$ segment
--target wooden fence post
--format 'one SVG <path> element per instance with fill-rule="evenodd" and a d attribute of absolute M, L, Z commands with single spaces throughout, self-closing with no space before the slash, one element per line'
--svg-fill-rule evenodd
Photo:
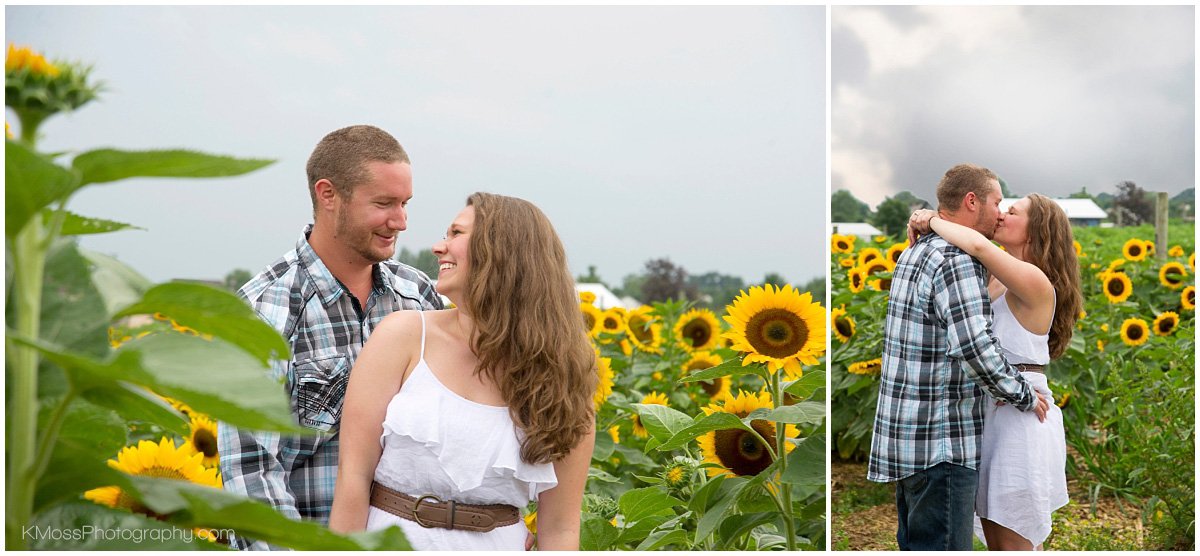
<path fill-rule="evenodd" d="M 1168 244 L 1168 218 L 1169 200 L 1167 192 L 1158 192 L 1157 197 L 1155 217 L 1155 257 L 1160 261 L 1165 261 L 1167 258 Z"/>

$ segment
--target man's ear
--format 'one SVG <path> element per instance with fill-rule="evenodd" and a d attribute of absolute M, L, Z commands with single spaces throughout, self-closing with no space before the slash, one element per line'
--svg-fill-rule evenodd
<path fill-rule="evenodd" d="M 319 210 L 332 211 L 338 194 L 332 183 L 326 179 L 320 179 L 314 185 L 317 207 Z"/>
<path fill-rule="evenodd" d="M 974 212 L 978 207 L 978 199 L 975 193 L 970 191 L 966 193 L 963 199 L 962 208 L 967 211 Z"/>

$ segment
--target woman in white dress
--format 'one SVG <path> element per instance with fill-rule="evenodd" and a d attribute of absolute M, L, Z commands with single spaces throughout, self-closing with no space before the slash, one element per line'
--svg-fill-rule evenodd
<path fill-rule="evenodd" d="M 343 533 L 399 525 L 415 550 L 524 550 L 528 536 L 519 509 L 535 499 L 538 503 L 538 548 L 545 551 L 578 549 L 582 498 L 594 441 L 593 397 L 597 380 L 595 353 L 587 338 L 563 247 L 546 216 L 526 200 L 475 192 L 432 251 L 440 258 L 437 291 L 455 303 L 455 309 L 432 312 L 398 312 L 382 320 L 360 352 L 348 383 L 340 432 L 339 464 L 329 528 Z"/>
<path fill-rule="evenodd" d="M 1069 219 L 1055 201 L 1036 193 L 1015 202 L 997 223 L 993 239 L 1005 249 L 1000 249 L 978 231 L 936 217 L 935 210 L 918 210 L 909 221 L 910 236 L 931 230 L 978 259 L 990 272 L 989 290 L 994 316 L 993 331 L 1007 360 L 1019 369 L 1032 387 L 1051 398 L 1044 367 L 1067 349 L 1082 304 L 1078 264 Z M 1068 502 L 1065 472 L 1065 437 L 1061 411 L 1052 403 L 1043 424 L 1035 416 L 998 403 L 988 396 L 985 412 L 976 506 L 980 534 L 990 550 L 1040 550 L 1051 529 L 1051 513 Z"/>

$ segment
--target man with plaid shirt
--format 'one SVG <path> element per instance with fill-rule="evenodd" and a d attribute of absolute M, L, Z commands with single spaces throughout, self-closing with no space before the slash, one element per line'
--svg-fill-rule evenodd
<path fill-rule="evenodd" d="M 983 390 L 1023 411 L 1034 411 L 1043 421 L 1048 404 L 1003 357 L 991 329 L 992 314 L 983 264 L 932 232 L 912 242 L 898 260 L 891 283 L 885 329 L 880 387 L 868 473 L 869 481 L 895 482 L 898 519 L 897 541 L 901 550 L 971 550 L 974 507 L 985 398 Z M 949 170 L 938 186 L 939 217 L 968 226 L 991 238 L 1002 215 L 998 208 L 1002 195 L 997 176 L 988 169 L 964 163 Z"/>
<path fill-rule="evenodd" d="M 348 376 L 359 351 L 380 319 L 397 310 L 441 310 L 442 302 L 425 273 L 393 260 L 397 233 L 406 229 L 407 205 L 412 196 L 411 168 L 407 154 L 392 136 L 375 127 L 362 125 L 335 130 L 322 139 L 306 163 L 315 222 L 306 228 L 296 247 L 238 290 L 260 315 L 290 342 L 292 357 L 273 364 L 272 375 L 284 382 L 299 423 L 314 433 L 307 436 L 241 430 L 221 423 L 218 434 L 221 472 L 225 489 L 266 502 L 288 517 L 327 523 L 332 504 L 338 459 L 338 428 Z M 235 546 L 242 549 L 271 549 L 276 547 L 252 539 L 234 538 Z"/>

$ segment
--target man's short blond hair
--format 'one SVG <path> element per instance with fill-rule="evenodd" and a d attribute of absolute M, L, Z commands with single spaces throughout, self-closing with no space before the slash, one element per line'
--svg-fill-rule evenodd
<path fill-rule="evenodd" d="M 973 164 L 965 163 L 954 166 L 947 171 L 937 187 L 936 193 L 940 210 L 950 213 L 957 212 L 961 207 L 962 202 L 968 192 L 972 192 L 981 199 L 985 199 L 990 190 L 990 180 L 998 180 L 997 175 L 989 169 Z"/>
<path fill-rule="evenodd" d="M 370 125 L 355 125 L 336 130 L 326 135 L 317 145 L 308 159 L 306 168 L 311 199 L 315 215 L 317 205 L 315 185 L 321 178 L 330 181 L 339 195 L 349 199 L 355 187 L 370 179 L 367 164 L 375 161 L 387 163 L 410 163 L 407 153 L 394 137 L 381 129 Z"/>

